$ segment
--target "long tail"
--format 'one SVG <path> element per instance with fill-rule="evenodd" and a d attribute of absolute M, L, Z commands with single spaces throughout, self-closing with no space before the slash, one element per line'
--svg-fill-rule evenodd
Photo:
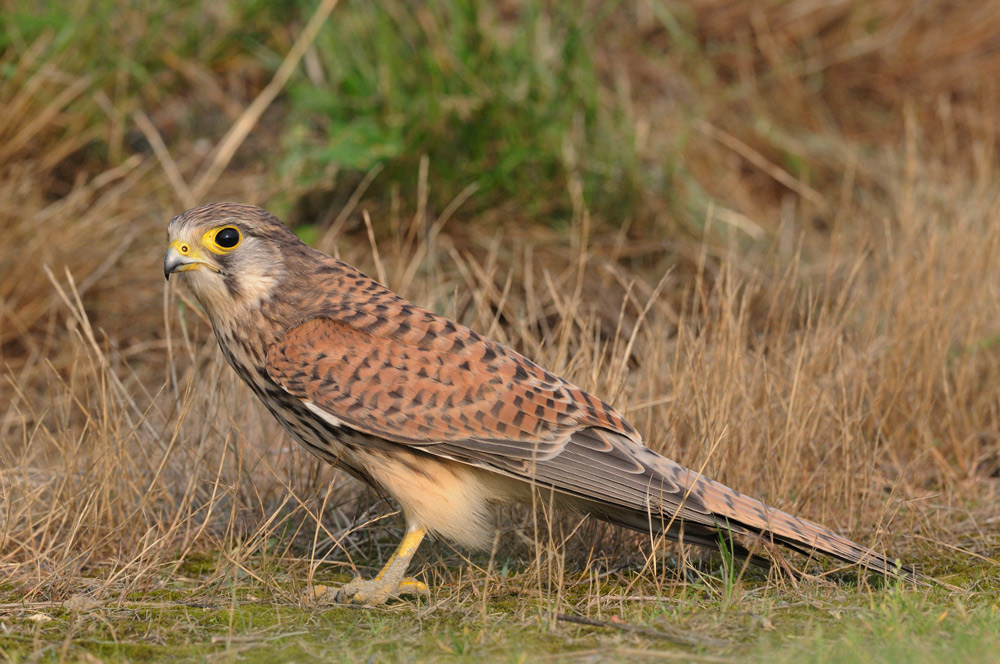
<path fill-rule="evenodd" d="M 909 567 L 889 558 L 883 554 L 838 535 L 819 525 L 793 516 L 763 503 L 712 480 L 700 476 L 685 467 L 683 484 L 714 514 L 721 529 L 728 528 L 736 532 L 744 531 L 758 534 L 807 555 L 819 552 L 885 575 L 900 575 L 915 578 L 919 576 Z"/>
<path fill-rule="evenodd" d="M 609 521 L 640 531 L 649 532 L 704 547 L 719 549 L 719 533 L 751 534 L 760 536 L 807 555 L 818 552 L 884 575 L 906 577 L 924 584 L 927 580 L 909 567 L 883 554 L 838 535 L 819 525 L 790 515 L 712 480 L 659 455 L 654 461 L 648 453 L 643 460 L 651 473 L 650 489 L 660 483 L 671 488 L 657 496 L 657 491 L 651 489 L 649 509 L 642 511 L 619 504 L 612 504 L 588 500 L 581 508 Z M 758 558 L 737 543 L 731 542 L 727 544 L 737 556 L 760 562 Z"/>

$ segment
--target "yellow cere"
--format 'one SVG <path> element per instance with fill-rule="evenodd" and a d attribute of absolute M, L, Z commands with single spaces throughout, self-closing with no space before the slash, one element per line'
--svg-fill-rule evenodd
<path fill-rule="evenodd" d="M 197 247 L 188 242 L 180 240 L 175 240 L 170 246 L 170 250 L 187 259 L 189 259 L 172 269 L 175 272 L 183 272 L 205 268 L 218 272 L 218 268 L 205 261 Z"/>
<path fill-rule="evenodd" d="M 215 228 L 205 233 L 202 239 L 203 246 L 213 253 L 221 255 L 228 253 L 238 248 L 242 241 L 242 234 L 233 226 L 227 225 Z M 223 246 L 218 243 L 217 236 L 224 230 L 235 231 L 237 239 L 235 244 L 231 246 Z"/>

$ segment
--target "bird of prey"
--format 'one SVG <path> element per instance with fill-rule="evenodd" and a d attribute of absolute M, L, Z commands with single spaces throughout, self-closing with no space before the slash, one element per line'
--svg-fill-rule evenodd
<path fill-rule="evenodd" d="M 310 248 L 272 214 L 254 206 L 217 202 L 189 210 L 170 220 L 164 274 L 180 276 L 209 316 L 224 357 L 289 434 L 312 452 L 392 496 L 401 505 L 408 532 L 384 568 L 373 579 L 352 581 L 341 589 L 337 599 L 366 604 L 382 603 L 401 594 L 427 591 L 421 582 L 404 577 L 411 558 L 427 532 L 469 547 L 484 547 L 492 540 L 492 514 L 497 506 L 531 500 L 532 490 L 545 489 L 560 506 L 628 527 L 707 547 L 718 547 L 720 533 L 758 535 L 804 553 L 817 551 L 886 575 L 909 571 L 880 553 L 762 503 L 688 469 L 644 447 L 640 433 L 615 408 L 501 344 L 404 299 L 346 263 Z"/>

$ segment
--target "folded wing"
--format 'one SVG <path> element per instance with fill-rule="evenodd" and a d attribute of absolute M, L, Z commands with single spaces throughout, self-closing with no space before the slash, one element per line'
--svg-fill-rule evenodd
<path fill-rule="evenodd" d="M 282 388 L 345 426 L 403 445 L 553 489 L 581 509 L 625 526 L 677 536 L 683 523 L 685 541 L 714 547 L 718 530 L 764 534 L 804 553 L 816 550 L 889 574 L 896 568 L 887 558 L 818 526 L 766 506 L 644 448 L 638 433 L 615 409 L 504 346 L 395 297 L 372 312 L 330 310 L 289 330 L 267 353 L 267 374 Z"/>

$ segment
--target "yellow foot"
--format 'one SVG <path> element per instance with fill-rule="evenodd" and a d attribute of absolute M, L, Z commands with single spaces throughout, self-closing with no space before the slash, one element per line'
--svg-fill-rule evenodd
<path fill-rule="evenodd" d="M 322 584 L 314 584 L 310 587 L 308 587 L 302 591 L 303 596 L 309 599 L 314 600 L 330 601 L 331 596 L 336 597 L 335 589 Z"/>
<path fill-rule="evenodd" d="M 372 606 L 383 604 L 402 595 L 430 595 L 426 584 L 411 577 L 407 577 L 395 584 L 388 578 L 377 578 L 366 580 L 360 578 L 346 584 L 339 589 L 335 600 L 340 603 L 348 603 Z"/>

